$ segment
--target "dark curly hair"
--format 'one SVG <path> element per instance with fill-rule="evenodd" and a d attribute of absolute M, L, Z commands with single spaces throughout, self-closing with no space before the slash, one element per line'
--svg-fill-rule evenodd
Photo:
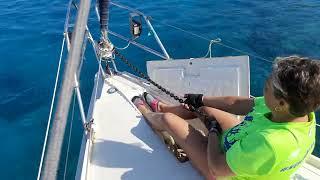
<path fill-rule="evenodd" d="M 276 98 L 283 98 L 289 105 L 289 110 L 291 114 L 295 116 L 300 117 L 304 116 L 309 113 L 316 110 L 320 105 L 320 61 L 298 56 L 292 56 L 288 57 L 282 58 L 277 58 L 273 66 L 272 80 L 274 87 L 274 94 Z"/>

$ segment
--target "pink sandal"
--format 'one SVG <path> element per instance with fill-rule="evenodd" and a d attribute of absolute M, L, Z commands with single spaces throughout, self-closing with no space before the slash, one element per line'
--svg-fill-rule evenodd
<path fill-rule="evenodd" d="M 150 94 L 146 92 L 144 92 L 143 95 L 144 100 L 149 107 L 150 107 L 153 112 L 159 112 L 159 103 L 160 101 L 156 98 L 154 97 Z"/>
<path fill-rule="evenodd" d="M 143 100 L 140 96 L 134 96 L 131 101 L 132 101 L 132 102 L 136 107 L 144 105 L 142 106 L 145 106 L 146 105 Z"/>

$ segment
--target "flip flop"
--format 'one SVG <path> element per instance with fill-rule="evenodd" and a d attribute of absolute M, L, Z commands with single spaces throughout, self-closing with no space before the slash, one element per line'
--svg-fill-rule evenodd
<path fill-rule="evenodd" d="M 154 97 L 150 94 L 146 92 L 144 92 L 143 95 L 144 100 L 146 103 L 150 108 L 153 112 L 159 112 L 159 103 L 160 101 L 156 98 Z"/>

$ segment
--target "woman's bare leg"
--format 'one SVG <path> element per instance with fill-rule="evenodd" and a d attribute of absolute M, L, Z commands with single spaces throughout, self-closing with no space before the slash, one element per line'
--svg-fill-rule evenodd
<path fill-rule="evenodd" d="M 156 113 L 152 112 L 147 108 L 143 105 L 138 105 L 137 107 L 152 127 L 158 130 L 163 131 L 167 131 L 184 150 L 187 154 L 192 163 L 201 173 L 207 179 L 215 179 L 210 173 L 208 169 L 207 152 L 207 138 L 198 131 L 188 124 L 185 120 L 178 116 L 172 113 Z"/>
<path fill-rule="evenodd" d="M 182 105 L 178 105 L 172 106 L 174 105 L 168 105 L 162 102 L 159 102 L 158 108 L 159 106 L 159 111 L 165 113 L 169 112 L 174 114 L 182 118 L 183 119 L 193 119 L 197 117 L 194 113 L 188 110 Z"/>

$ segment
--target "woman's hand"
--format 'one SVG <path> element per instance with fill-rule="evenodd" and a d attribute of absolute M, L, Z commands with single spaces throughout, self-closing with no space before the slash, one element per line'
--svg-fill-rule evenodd
<path fill-rule="evenodd" d="M 184 102 L 185 104 L 193 106 L 194 108 L 198 108 L 202 106 L 204 106 L 203 101 L 203 94 L 185 94 L 184 97 L 186 98 Z"/>

